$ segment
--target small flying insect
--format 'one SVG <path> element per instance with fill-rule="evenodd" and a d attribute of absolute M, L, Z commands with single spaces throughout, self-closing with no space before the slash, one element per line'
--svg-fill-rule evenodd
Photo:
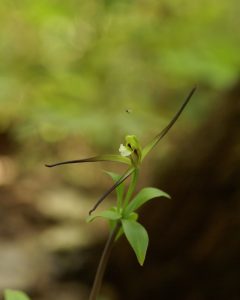
<path fill-rule="evenodd" d="M 132 113 L 132 109 L 126 109 L 125 112 L 129 114 Z"/>

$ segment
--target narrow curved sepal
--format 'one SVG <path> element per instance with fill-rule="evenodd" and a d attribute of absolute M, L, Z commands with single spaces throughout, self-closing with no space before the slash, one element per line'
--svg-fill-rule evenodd
<path fill-rule="evenodd" d="M 176 114 L 167 126 L 147 145 L 146 145 L 142 151 L 142 159 L 157 145 L 160 140 L 164 137 L 174 124 L 177 120 L 190 100 L 195 92 L 197 88 L 198 87 L 194 87 L 189 94 Z"/>
<path fill-rule="evenodd" d="M 109 188 L 100 198 L 89 212 L 89 215 L 91 215 L 93 211 L 97 210 L 96 209 L 107 196 L 113 191 L 123 182 L 132 174 L 135 169 L 133 166 L 132 168 L 128 169 L 117 181 L 114 185 Z"/>
<path fill-rule="evenodd" d="M 65 161 L 52 164 L 45 164 L 46 167 L 54 167 L 67 164 L 83 163 L 88 162 L 94 162 L 107 161 L 118 162 L 126 164 L 131 165 L 131 161 L 129 158 L 121 156 L 122 155 L 100 155 L 98 156 L 92 157 L 84 159 L 76 160 Z"/>

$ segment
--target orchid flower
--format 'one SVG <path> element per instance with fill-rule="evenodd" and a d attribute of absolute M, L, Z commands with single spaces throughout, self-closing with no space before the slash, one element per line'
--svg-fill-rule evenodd
<path fill-rule="evenodd" d="M 53 167 L 68 164 L 91 162 L 107 161 L 123 163 L 128 165 L 128 168 L 120 177 L 99 199 L 93 207 L 89 212 L 90 215 L 107 196 L 126 180 L 129 177 L 133 174 L 136 174 L 140 165 L 146 156 L 159 142 L 168 132 L 177 120 L 197 89 L 194 87 L 189 94 L 178 111 L 166 127 L 159 133 L 142 149 L 138 140 L 135 135 L 127 135 L 125 138 L 125 145 L 121 144 L 119 150 L 120 154 L 106 155 L 101 155 L 88 158 L 84 159 L 76 160 L 65 161 L 52 164 L 46 164 L 47 167 Z"/>

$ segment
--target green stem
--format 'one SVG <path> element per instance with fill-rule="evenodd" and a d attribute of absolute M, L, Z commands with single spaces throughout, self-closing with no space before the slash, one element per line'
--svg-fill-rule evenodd
<path fill-rule="evenodd" d="M 98 296 L 102 283 L 102 281 L 105 271 L 110 255 L 115 239 L 120 227 L 120 223 L 117 223 L 114 228 L 111 232 L 106 243 L 100 260 L 97 271 L 95 277 L 91 292 L 89 298 L 89 300 L 96 300 Z"/>
<path fill-rule="evenodd" d="M 133 173 L 132 176 L 130 184 L 125 198 L 123 208 L 126 207 L 135 189 L 137 183 L 139 172 L 138 168 L 136 168 Z"/>

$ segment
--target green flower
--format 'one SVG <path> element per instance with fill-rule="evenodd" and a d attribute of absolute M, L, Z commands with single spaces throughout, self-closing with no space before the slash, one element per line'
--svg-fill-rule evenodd
<path fill-rule="evenodd" d="M 142 152 L 140 144 L 136 136 L 134 135 L 127 135 L 125 138 L 126 144 L 125 142 L 125 147 L 122 143 L 120 146 L 119 151 L 121 155 L 121 156 L 125 157 L 129 156 L 132 164 L 133 165 L 137 167 L 137 165 L 141 162 Z"/>

